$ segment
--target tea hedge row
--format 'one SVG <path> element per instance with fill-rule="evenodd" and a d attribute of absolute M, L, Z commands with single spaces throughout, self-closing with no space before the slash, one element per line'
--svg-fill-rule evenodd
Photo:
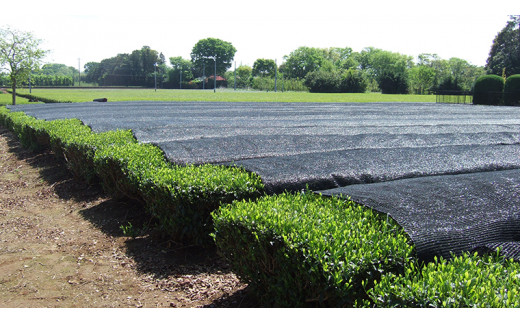
<path fill-rule="evenodd" d="M 381 280 L 369 293 L 374 304 L 379 307 L 436 307 L 449 308 L 472 307 L 491 307 L 495 308 L 508 307 L 520 307 L 520 264 L 510 259 L 505 259 L 497 253 L 481 256 L 474 254 L 466 254 L 453 258 L 448 261 L 444 259 L 437 259 L 421 268 L 411 263 L 404 274 L 399 276 L 392 273 L 383 276 Z"/>
<path fill-rule="evenodd" d="M 311 304 L 323 306 L 352 306 L 368 298 L 365 291 L 374 280 L 378 280 L 384 272 L 401 272 L 412 258 L 413 248 L 403 230 L 390 219 L 352 202 L 337 198 L 326 198 L 310 193 L 300 193 L 265 197 L 254 203 L 236 201 L 214 213 L 215 232 L 214 237 L 218 248 L 233 265 L 234 270 L 254 289 L 264 304 L 279 306 L 305 306 Z"/>
<path fill-rule="evenodd" d="M 240 168 L 210 165 L 190 166 L 184 167 L 170 164 L 160 149 L 152 145 L 138 143 L 129 130 L 120 130 L 101 133 L 95 133 L 87 126 L 77 119 L 48 121 L 39 120 L 26 115 L 22 112 L 11 112 L 3 106 L 0 110 L 0 122 L 17 134 L 23 146 L 37 151 L 49 146 L 58 158 L 63 158 L 74 175 L 91 182 L 101 180 L 106 191 L 116 196 L 126 196 L 139 200 L 144 204 L 150 215 L 157 219 L 161 230 L 175 240 L 205 245 L 213 243 L 209 235 L 213 230 L 211 212 L 216 209 L 223 203 L 228 203 L 235 199 L 255 199 L 264 193 L 264 187 L 259 177 Z"/>
<path fill-rule="evenodd" d="M 309 193 L 263 197 L 255 203 L 238 202 L 222 207 L 214 213 L 215 232 L 214 237 L 218 248 L 229 261 L 234 271 L 247 282 L 265 306 L 347 306 L 370 307 L 518 307 L 520 303 L 520 265 L 497 255 L 464 255 L 448 260 L 441 259 L 429 264 L 422 264 L 414 255 L 413 245 L 401 228 L 390 219 L 371 210 L 339 198 L 326 198 Z"/>

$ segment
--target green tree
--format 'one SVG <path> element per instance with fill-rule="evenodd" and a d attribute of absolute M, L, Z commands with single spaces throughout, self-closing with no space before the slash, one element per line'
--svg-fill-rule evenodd
<path fill-rule="evenodd" d="M 420 66 L 415 66 L 411 68 L 409 72 L 410 80 L 410 86 L 413 93 L 420 94 L 424 94 L 435 86 L 436 73 L 434 68 L 426 65 L 418 65 Z"/>
<path fill-rule="evenodd" d="M 403 94 L 408 93 L 408 71 L 413 65 L 412 57 L 392 52 L 369 48 L 368 50 L 364 50 L 362 63 L 364 66 L 377 82 L 383 94 Z"/>
<path fill-rule="evenodd" d="M 305 78 L 308 73 L 318 71 L 324 64 L 326 60 L 326 51 L 322 49 L 302 46 L 289 54 L 289 55 L 284 56 L 285 62 L 283 65 L 283 69 L 282 71 L 287 78 L 296 78 L 301 79 Z"/>
<path fill-rule="evenodd" d="M 253 76 L 262 77 L 273 77 L 275 76 L 275 72 L 277 67 L 275 61 L 271 59 L 263 59 L 259 58 L 254 62 L 252 70 L 252 74 Z"/>
<path fill-rule="evenodd" d="M 26 81 L 31 71 L 38 68 L 42 60 L 46 54 L 46 51 L 39 48 L 41 40 L 35 38 L 31 33 L 19 31 L 13 29 L 8 28 L 4 29 L 0 29 L 0 68 L 7 71 L 11 80 L 12 96 L 12 104 L 16 105 L 16 90 L 18 85 Z"/>
<path fill-rule="evenodd" d="M 506 77 L 515 74 L 520 74 L 520 16 L 511 16 L 505 27 L 498 33 L 493 42 L 487 61 L 486 68 L 488 73 L 501 76 L 505 68 Z"/>
<path fill-rule="evenodd" d="M 195 76 L 199 77 L 205 75 L 212 75 L 214 70 L 214 63 L 215 65 L 214 57 L 216 57 L 216 64 L 217 74 L 223 75 L 231 66 L 237 49 L 229 42 L 214 38 L 207 38 L 201 40 L 196 43 L 192 50 L 191 55 Z"/>
<path fill-rule="evenodd" d="M 168 73 L 169 79 L 168 83 L 170 87 L 175 88 L 179 88 L 180 86 L 179 82 L 181 81 L 181 72 L 182 74 L 182 82 L 188 82 L 194 79 L 192 71 L 192 61 L 184 59 L 179 56 L 177 57 L 173 57 L 169 58 L 172 69 Z"/>

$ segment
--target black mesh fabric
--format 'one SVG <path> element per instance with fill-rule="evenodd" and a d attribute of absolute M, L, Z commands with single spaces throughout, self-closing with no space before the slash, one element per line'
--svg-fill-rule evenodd
<path fill-rule="evenodd" d="M 323 190 L 329 195 L 347 194 L 357 201 L 389 214 L 399 222 L 415 242 L 420 256 L 426 260 L 438 254 L 447 257 L 453 252 L 502 247 L 507 254 L 518 258 L 518 170 L 520 166 L 520 111 L 517 107 L 477 106 L 419 103 L 377 103 L 363 104 L 341 103 L 244 103 L 191 102 L 91 102 L 70 104 L 27 105 L 8 107 L 14 111 L 23 111 L 40 119 L 78 118 L 98 132 L 117 129 L 132 129 L 138 141 L 155 143 L 161 147 L 170 161 L 180 164 L 214 163 L 241 166 L 260 175 L 269 193 L 306 189 Z"/>
<path fill-rule="evenodd" d="M 470 174 L 435 176 L 400 180 L 382 183 L 356 185 L 323 191 L 322 194 L 349 197 L 353 200 L 389 215 L 401 225 L 414 242 L 419 258 L 430 261 L 434 256 L 450 257 L 452 252 L 456 254 L 466 251 L 489 251 L 501 246 L 505 255 L 520 259 L 520 170 L 515 170 L 484 172 Z"/>

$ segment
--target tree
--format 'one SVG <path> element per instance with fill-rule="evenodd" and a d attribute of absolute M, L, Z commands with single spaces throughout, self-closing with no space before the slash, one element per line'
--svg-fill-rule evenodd
<path fill-rule="evenodd" d="M 212 75 L 214 70 L 213 68 L 215 63 L 214 58 L 216 56 L 216 64 L 217 74 L 223 75 L 231 66 L 237 49 L 229 42 L 214 38 L 206 38 L 197 42 L 193 48 L 191 54 L 191 59 L 196 77 L 210 75 Z"/>
<path fill-rule="evenodd" d="M 12 93 L 12 104 L 16 105 L 16 89 L 18 85 L 26 81 L 32 70 L 38 68 L 42 60 L 46 54 L 46 51 L 39 48 L 41 40 L 37 39 L 30 33 L 6 28 L 8 29 L 0 29 L 0 68 L 7 70 L 11 81 Z"/>
<path fill-rule="evenodd" d="M 252 75 L 254 76 L 263 77 L 274 77 L 275 75 L 276 67 L 277 69 L 276 64 L 274 60 L 270 59 L 262 59 L 260 58 L 255 61 L 253 65 L 252 71 Z"/>
<path fill-rule="evenodd" d="M 318 71 L 324 64 L 326 60 L 326 51 L 322 49 L 302 46 L 289 54 L 289 55 L 284 56 L 285 62 L 283 66 L 283 72 L 286 77 L 291 78 L 296 78 L 301 79 L 305 78 L 307 74 L 311 72 Z"/>
<path fill-rule="evenodd" d="M 515 74 L 520 74 L 520 16 L 511 16 L 505 27 L 498 33 L 493 42 L 486 65 L 487 73 L 502 76 L 505 68 L 505 75 L 508 76 Z"/>
<path fill-rule="evenodd" d="M 181 79 L 181 71 L 182 73 L 182 82 L 188 82 L 193 80 L 192 65 L 192 61 L 184 59 L 179 56 L 177 57 L 172 57 L 169 59 L 172 67 L 168 74 L 169 76 L 169 86 L 173 88 L 179 88 Z"/>
<path fill-rule="evenodd" d="M 383 94 L 404 94 L 408 92 L 408 78 L 409 80 L 408 70 L 413 66 L 412 57 L 397 53 L 369 48 L 368 50 L 364 50 L 362 64 L 376 80 Z"/>

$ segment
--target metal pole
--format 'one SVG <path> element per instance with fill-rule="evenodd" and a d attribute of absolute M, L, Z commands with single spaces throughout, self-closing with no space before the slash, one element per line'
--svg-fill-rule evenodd
<path fill-rule="evenodd" d="M 154 89 L 156 92 L 157 88 L 157 63 L 154 64 L 154 70 L 155 68 L 154 73 L 155 84 Z"/>
<path fill-rule="evenodd" d="M 234 63 L 234 89 L 236 92 L 236 60 Z"/>
<path fill-rule="evenodd" d="M 214 61 L 215 59 L 214 66 L 214 93 L 216 93 L 216 84 L 217 80 L 216 63 L 217 57 L 215 54 Z"/>
<path fill-rule="evenodd" d="M 29 87 L 30 93 L 32 93 L 32 89 L 31 78 L 31 72 L 29 75 Z"/>
<path fill-rule="evenodd" d="M 79 83 L 78 85 L 80 88 L 81 84 L 81 80 L 80 65 L 81 67 L 80 62 L 80 58 L 78 58 L 78 83 Z"/>
<path fill-rule="evenodd" d="M 180 70 L 180 84 L 179 82 L 180 86 L 180 89 L 182 89 L 182 67 Z"/>
<path fill-rule="evenodd" d="M 277 92 L 277 61 L 275 58 L 275 80 L 274 87 L 274 91 Z"/>
<path fill-rule="evenodd" d="M 205 61 L 203 61 L 203 91 L 205 88 L 205 77 L 206 79 L 205 74 Z"/>

